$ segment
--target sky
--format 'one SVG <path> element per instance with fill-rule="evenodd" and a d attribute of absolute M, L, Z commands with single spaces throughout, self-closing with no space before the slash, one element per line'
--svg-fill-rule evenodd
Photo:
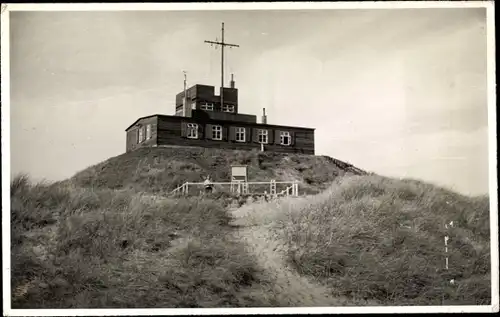
<path fill-rule="evenodd" d="M 220 39 L 221 22 L 225 23 L 225 41 L 241 46 L 226 51 L 226 84 L 233 72 L 239 94 L 239 112 L 260 115 L 265 106 L 270 124 L 316 127 L 316 155 L 328 155 L 381 175 L 420 179 L 472 195 L 488 193 L 488 128 L 486 30 L 486 10 L 479 8 L 448 9 L 390 9 L 255 11 L 206 11 L 10 12 L 11 158 L 11 175 L 26 171 L 35 179 L 60 180 L 125 151 L 125 129 L 139 117 L 154 114 L 174 115 L 175 95 L 183 89 L 183 71 L 187 72 L 188 85 L 199 84 L 220 85 L 220 52 L 203 41 Z"/>

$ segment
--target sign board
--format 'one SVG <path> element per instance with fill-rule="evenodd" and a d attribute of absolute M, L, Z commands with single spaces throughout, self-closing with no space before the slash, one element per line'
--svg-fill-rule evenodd
<path fill-rule="evenodd" d="M 231 181 L 239 181 L 246 182 L 247 180 L 247 166 L 245 165 L 232 165 L 231 168 Z"/>

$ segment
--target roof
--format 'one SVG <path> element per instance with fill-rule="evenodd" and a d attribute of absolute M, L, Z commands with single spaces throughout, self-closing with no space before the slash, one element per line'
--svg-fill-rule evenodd
<path fill-rule="evenodd" d="M 162 116 L 158 114 L 153 114 L 155 115 L 151 115 L 138 118 L 137 120 L 125 129 L 125 131 L 127 131 L 132 127 L 138 122 L 141 120 L 157 116 Z"/>
<path fill-rule="evenodd" d="M 258 126 L 270 128 L 287 128 L 291 129 L 310 130 L 315 130 L 315 128 L 312 128 L 295 126 L 275 125 L 259 123 L 251 123 L 242 121 L 222 120 L 209 120 L 206 122 L 229 122 L 237 124 L 239 124 L 247 126 Z M 135 122 L 125 129 L 126 132 L 138 122 L 141 120 L 153 117 L 174 118 L 178 120 L 185 120 L 190 118 L 179 116 L 178 116 L 154 114 L 155 115 L 151 115 L 138 118 Z"/>

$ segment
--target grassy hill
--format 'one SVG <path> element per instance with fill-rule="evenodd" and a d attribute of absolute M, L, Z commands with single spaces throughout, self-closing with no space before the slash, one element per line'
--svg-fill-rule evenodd
<path fill-rule="evenodd" d="M 299 287 L 317 284 L 327 289 L 331 298 L 347 298 L 351 304 L 363 304 L 369 301 L 383 305 L 414 304 L 489 304 L 489 197 L 466 197 L 432 185 L 410 180 L 397 180 L 368 174 L 350 165 L 328 157 L 200 149 L 151 148 L 123 154 L 84 170 L 68 180 L 52 184 L 32 184 L 26 176 L 15 177 L 11 185 L 12 278 L 13 308 L 35 308 L 244 307 L 305 305 L 329 300 Z M 222 200 L 208 197 L 169 198 L 162 195 L 185 181 L 200 181 L 208 172 L 216 181 L 227 181 L 232 163 L 249 164 L 250 180 L 281 179 L 301 180 L 300 189 L 310 195 L 299 198 L 246 205 L 248 211 L 244 224 L 250 238 L 253 231 L 266 232 L 281 249 L 272 247 L 266 252 L 278 252 L 290 270 L 288 277 L 276 277 L 262 261 L 262 256 L 249 249 L 237 234 L 243 229 L 233 222 L 233 214 Z M 450 270 L 444 270 L 443 236 L 450 234 Z M 284 284 L 284 279 L 299 277 L 311 282 Z M 452 219 L 455 225 L 447 233 L 443 224 Z"/>
<path fill-rule="evenodd" d="M 215 182 L 230 182 L 231 164 L 243 164 L 248 165 L 249 181 L 268 181 L 272 179 L 287 181 L 297 180 L 301 182 L 301 191 L 307 193 L 316 193 L 325 188 L 337 177 L 347 174 L 359 175 L 367 173 L 349 164 L 326 156 L 318 156 L 295 154 L 285 154 L 266 152 L 195 148 L 146 148 L 114 157 L 78 173 L 70 180 L 77 185 L 84 187 L 119 189 L 132 189 L 139 192 L 158 193 L 164 193 L 169 192 L 185 182 L 202 182 L 204 176 L 209 175 Z"/>
<path fill-rule="evenodd" d="M 298 272 L 329 287 L 333 296 L 375 300 L 385 305 L 489 305 L 491 298 L 489 211 L 489 200 L 487 196 L 467 197 L 433 185 L 414 180 L 401 180 L 371 175 L 338 178 L 329 189 L 317 195 L 269 207 L 265 205 L 254 206 L 247 216 L 248 225 L 268 228 L 274 239 L 282 242 L 287 262 Z M 444 243 L 444 236 L 449 237 L 447 254 Z M 449 269 L 444 268 L 446 255 L 449 259 Z"/>

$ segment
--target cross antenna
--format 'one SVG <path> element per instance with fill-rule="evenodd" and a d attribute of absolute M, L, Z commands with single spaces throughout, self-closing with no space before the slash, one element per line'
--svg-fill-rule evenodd
<path fill-rule="evenodd" d="M 221 89 L 220 93 L 221 101 L 221 107 L 223 107 L 223 98 L 224 78 L 224 49 L 226 46 L 231 48 L 234 47 L 239 47 L 239 45 L 233 44 L 231 44 L 224 42 L 224 22 L 222 22 L 222 30 L 221 28 L 222 40 L 219 42 L 216 38 L 216 41 L 208 41 L 206 40 L 203 42 L 211 44 L 211 46 L 215 45 L 216 47 L 221 46 Z"/>

